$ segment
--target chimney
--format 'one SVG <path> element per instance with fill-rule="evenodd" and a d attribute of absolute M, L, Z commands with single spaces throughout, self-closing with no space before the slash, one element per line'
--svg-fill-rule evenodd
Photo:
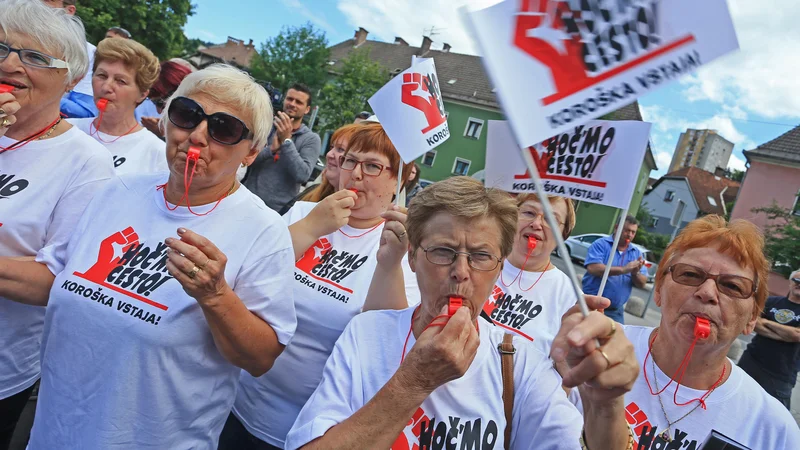
<path fill-rule="evenodd" d="M 409 45 L 403 38 L 399 37 L 395 37 L 394 44 L 405 46 L 409 46 Z"/>
<path fill-rule="evenodd" d="M 357 47 L 364 43 L 366 40 L 368 33 L 368 31 L 362 27 L 358 27 L 360 28 L 355 32 L 354 39 L 355 43 L 354 46 Z"/>
<path fill-rule="evenodd" d="M 442 52 L 449 53 L 451 48 L 451 45 L 447 43 L 444 43 L 442 50 Z"/>
<path fill-rule="evenodd" d="M 433 42 L 430 37 L 426 36 L 423 36 L 423 41 L 421 46 L 417 55 L 421 57 L 426 55 L 429 51 L 432 43 Z"/>
<path fill-rule="evenodd" d="M 248 44 L 247 45 L 248 48 L 252 48 L 253 46 L 253 39 L 250 39 Z"/>

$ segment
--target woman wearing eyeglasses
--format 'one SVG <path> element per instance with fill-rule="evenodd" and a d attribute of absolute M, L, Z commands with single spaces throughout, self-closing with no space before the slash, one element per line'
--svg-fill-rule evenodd
<path fill-rule="evenodd" d="M 73 233 L 84 209 L 94 194 L 113 174 L 112 161 L 101 146 L 60 117 L 59 106 L 61 97 L 76 85 L 88 68 L 84 28 L 61 9 L 51 9 L 40 1 L 5 0 L 0 3 L 0 449 L 6 449 L 18 418 L 40 374 L 39 354 L 45 308 L 16 302 L 33 294 L 28 289 L 37 280 L 52 281 L 54 269 L 32 260 L 38 255 L 60 253 Z M 9 290 L 8 270 L 14 271 L 22 282 Z M 29 264 L 22 264 L 10 258 L 26 258 Z"/>
<path fill-rule="evenodd" d="M 285 438 L 300 410 L 320 381 L 323 367 L 337 339 L 349 321 L 364 309 L 403 307 L 417 303 L 419 296 L 415 278 L 407 264 L 397 266 L 402 280 L 396 288 L 405 291 L 408 301 L 402 305 L 366 304 L 367 291 L 375 269 L 381 239 L 407 240 L 399 212 L 390 209 L 397 182 L 398 167 L 402 160 L 380 124 L 359 125 L 349 138 L 349 146 L 340 160 L 339 190 L 318 203 L 299 202 L 283 217 L 290 226 L 296 263 L 291 284 L 298 314 L 298 328 L 294 338 L 270 372 L 258 379 L 243 371 L 234 408 L 220 439 L 220 449 L 248 449 L 283 448 Z M 403 165 L 403 176 L 407 178 L 410 165 Z"/>
<path fill-rule="evenodd" d="M 185 77 L 194 71 L 191 65 L 187 63 L 170 60 L 162 63 L 158 79 L 152 86 L 149 91 L 149 98 L 155 106 L 158 113 L 161 114 L 167 101 L 172 95 Z M 155 135 L 162 139 L 164 135 L 163 131 L 159 125 L 160 118 L 156 117 L 143 117 L 141 120 L 142 125 Z"/>
<path fill-rule="evenodd" d="M 0 296 L 19 288 L 14 300 L 47 306 L 41 354 L 42 377 L 36 415 L 29 445 L 30 450 L 48 449 L 178 448 L 213 449 L 233 402 L 241 368 L 257 377 L 268 371 L 294 333 L 296 322 L 291 289 L 287 286 L 294 254 L 287 226 L 265 204 L 235 180 L 236 167 L 250 162 L 265 144 L 272 123 L 268 94 L 247 74 L 229 66 L 216 65 L 187 76 L 167 106 L 165 117 L 169 173 L 124 175 L 109 182 L 91 201 L 66 248 L 39 256 L 58 276 L 47 285 L 15 286 L 20 280 L 0 282 Z M 9 274 L 0 272 L 0 280 L 8 280 Z"/>
<path fill-rule="evenodd" d="M 658 328 L 624 326 L 624 331 L 635 347 L 640 373 L 634 387 L 625 397 L 627 419 L 639 448 L 700 448 L 713 431 L 729 438 L 750 449 L 800 449 L 800 430 L 789 412 L 726 356 L 735 338 L 752 332 L 766 299 L 769 265 L 764 255 L 764 240 L 759 230 L 750 223 L 740 220 L 728 223 L 721 217 L 713 215 L 693 221 L 685 227 L 665 252 L 657 274 L 654 290 L 654 300 L 663 314 Z M 708 337 L 703 337 L 703 321 L 708 321 Z"/>
<path fill-rule="evenodd" d="M 135 109 L 146 99 L 150 88 L 159 75 L 159 63 L 157 57 L 148 49 L 133 40 L 112 38 L 101 41 L 98 45 L 95 55 L 92 79 L 95 102 L 99 104 L 100 113 L 97 117 L 77 119 L 68 119 L 71 123 L 102 144 L 111 153 L 117 174 L 164 172 L 168 170 L 164 142 L 159 139 L 139 124 L 134 114 Z"/>

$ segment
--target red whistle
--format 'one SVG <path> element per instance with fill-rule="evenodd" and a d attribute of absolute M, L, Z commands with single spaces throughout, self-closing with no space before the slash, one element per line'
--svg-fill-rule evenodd
<path fill-rule="evenodd" d="M 0 93 L 8 93 L 12 92 L 15 88 L 16 87 L 6 84 L 0 84 Z"/>
<path fill-rule="evenodd" d="M 108 101 L 107 99 L 102 98 L 97 101 L 96 105 L 99 111 L 103 112 L 105 111 L 107 107 Z"/>
<path fill-rule="evenodd" d="M 192 160 L 196 161 L 198 160 L 200 155 L 200 151 L 198 148 L 194 147 L 190 147 L 188 151 L 187 158 L 188 160 Z"/>
<path fill-rule="evenodd" d="M 354 188 L 350 188 L 349 190 L 356 194 L 358 193 L 358 190 Z"/>
<path fill-rule="evenodd" d="M 463 305 L 463 299 L 459 297 L 450 297 L 449 299 L 448 314 L 449 316 L 453 316 L 458 309 Z"/>
<path fill-rule="evenodd" d="M 527 243 L 528 250 L 532 251 L 533 250 L 535 249 L 538 243 L 537 239 L 535 237 L 531 236 L 529 236 L 528 239 L 528 245 Z"/>
<path fill-rule="evenodd" d="M 694 331 L 695 337 L 699 339 L 707 339 L 710 335 L 710 323 L 707 319 L 696 317 L 696 321 Z"/>

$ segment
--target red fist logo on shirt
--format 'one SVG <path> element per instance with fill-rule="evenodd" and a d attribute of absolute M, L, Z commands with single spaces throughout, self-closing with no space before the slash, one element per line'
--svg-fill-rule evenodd
<path fill-rule="evenodd" d="M 431 421 L 420 406 L 409 421 L 405 429 L 400 434 L 394 444 L 392 445 L 391 450 L 418 450 L 421 431 L 420 423 L 423 421 L 429 422 Z"/>
<path fill-rule="evenodd" d="M 443 105 L 438 90 L 438 82 L 434 75 L 424 75 L 417 73 L 407 73 L 403 75 L 402 94 L 401 98 L 402 102 L 419 110 L 425 114 L 428 126 L 422 129 L 423 134 L 439 126 L 446 121 Z"/>
<path fill-rule="evenodd" d="M 320 238 L 305 252 L 300 260 L 296 262 L 296 267 L 306 273 L 311 273 L 312 269 L 321 262 L 322 258 L 333 248 L 327 238 Z"/>
<path fill-rule="evenodd" d="M 139 244 L 139 239 L 138 235 L 132 227 L 129 227 L 106 238 L 101 242 L 98 254 L 97 262 L 89 268 L 86 272 L 81 274 L 85 278 L 97 282 L 104 282 L 112 270 L 119 266 L 124 254 Z"/>

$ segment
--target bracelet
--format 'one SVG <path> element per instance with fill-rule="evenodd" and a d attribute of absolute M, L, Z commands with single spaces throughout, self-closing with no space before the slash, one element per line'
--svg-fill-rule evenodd
<path fill-rule="evenodd" d="M 628 441 L 625 450 L 632 450 L 634 443 L 634 437 L 631 429 L 628 426 Z M 590 450 L 586 443 L 585 428 L 581 432 L 580 441 L 579 439 L 580 445 L 582 450 Z"/>

